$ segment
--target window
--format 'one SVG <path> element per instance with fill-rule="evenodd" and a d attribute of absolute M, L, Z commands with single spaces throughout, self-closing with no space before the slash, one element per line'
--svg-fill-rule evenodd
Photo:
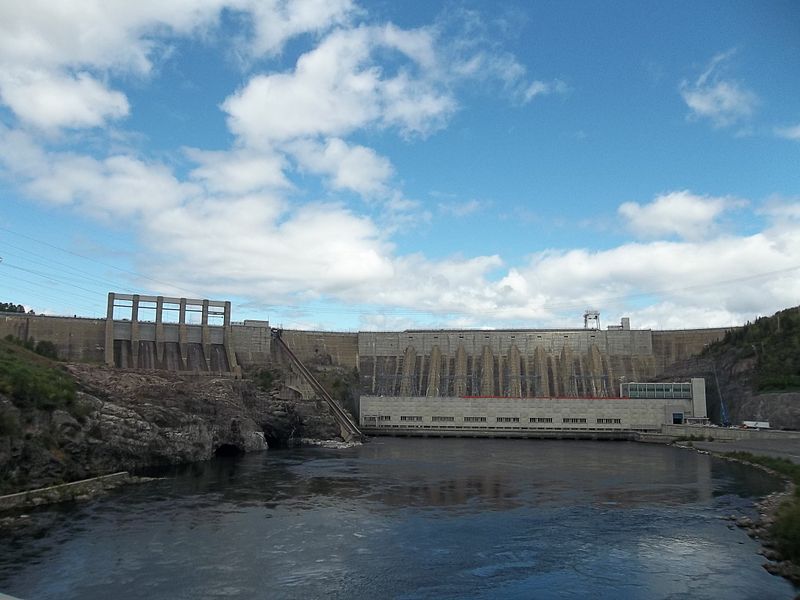
<path fill-rule="evenodd" d="M 580 418 L 564 417 L 566 418 L 562 418 L 562 423 L 585 423 L 587 422 L 586 418 Z"/>
<path fill-rule="evenodd" d="M 378 418 L 379 421 L 389 421 L 391 420 L 391 416 L 389 415 L 380 415 Z"/>
<path fill-rule="evenodd" d="M 465 416 L 464 418 L 464 422 L 486 422 L 487 418 L 488 417 L 482 416 Z"/>
<path fill-rule="evenodd" d="M 519 422 L 519 417 L 496 417 L 496 421 L 499 422 Z"/>
<path fill-rule="evenodd" d="M 432 416 L 432 418 L 431 418 L 433 422 L 453 422 L 456 418 L 452 416 Z"/>
<path fill-rule="evenodd" d="M 553 419 L 550 417 L 531 417 L 530 420 L 531 423 L 552 423 Z"/>
<path fill-rule="evenodd" d="M 422 421 L 422 416 L 400 416 L 400 421 L 413 421 L 417 422 Z"/>
<path fill-rule="evenodd" d="M 596 422 L 599 424 L 621 424 L 621 419 L 617 418 L 598 418 Z"/>
<path fill-rule="evenodd" d="M 672 420 L 673 424 L 683 424 L 683 413 L 673 413 L 672 416 Z"/>

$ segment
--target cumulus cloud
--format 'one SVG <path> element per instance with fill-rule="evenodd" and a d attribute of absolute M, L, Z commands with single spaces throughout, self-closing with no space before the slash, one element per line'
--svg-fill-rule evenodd
<path fill-rule="evenodd" d="M 184 151 L 188 157 L 199 165 L 190 172 L 193 179 L 202 182 L 212 193 L 242 194 L 260 190 L 264 188 L 287 188 L 291 186 L 284 172 L 287 166 L 286 161 L 282 155 L 276 152 L 239 149 L 228 151 L 205 151 L 187 147 Z"/>
<path fill-rule="evenodd" d="M 679 90 L 682 97 L 691 111 L 690 115 L 694 118 L 707 118 L 717 127 L 726 127 L 749 117 L 754 113 L 759 99 L 756 94 L 744 87 L 741 83 L 728 79 L 723 79 L 720 73 L 726 61 L 735 53 L 731 50 L 717 55 L 713 58 L 709 66 L 697 79 L 694 83 L 685 80 L 680 83 Z"/>
<path fill-rule="evenodd" d="M 353 191 L 365 197 L 384 197 L 388 192 L 387 182 L 394 172 L 390 161 L 369 148 L 359 145 L 350 145 L 338 138 L 331 138 L 322 143 L 311 140 L 298 140 L 289 145 L 289 149 L 301 168 L 313 173 L 328 177 L 331 185 L 335 189 Z"/>
<path fill-rule="evenodd" d="M 630 202 L 623 203 L 618 210 L 619 215 L 626 219 L 628 227 L 635 236 L 647 238 L 676 235 L 688 239 L 699 239 L 712 233 L 716 226 L 717 220 L 726 209 L 741 205 L 741 201 L 725 197 L 697 196 L 686 189 L 657 196 L 652 202 L 645 204 Z"/>
<path fill-rule="evenodd" d="M 356 10 L 350 1 L 288 0 L 254 3 L 244 0 L 112 3 L 87 0 L 81 3 L 5 5 L 0 9 L 0 67 L 13 64 L 18 71 L 0 70 L 0 96 L 22 121 L 42 128 L 91 127 L 125 116 L 131 110 L 125 97 L 105 82 L 117 72 L 148 75 L 172 36 L 187 35 L 215 27 L 222 10 L 246 13 L 253 19 L 251 56 L 277 53 L 288 38 L 306 32 L 321 37 L 289 70 L 254 74 L 221 104 L 235 138 L 229 150 L 185 149 L 187 173 L 132 151 L 99 156 L 55 150 L 43 144 L 34 131 L 0 127 L 0 166 L 5 176 L 33 198 L 111 222 L 123 222 L 141 242 L 138 270 L 175 284 L 175 289 L 199 289 L 221 297 L 239 296 L 262 304 L 299 304 L 319 300 L 387 307 L 387 319 L 372 319 L 373 325 L 404 322 L 476 327 L 501 324 L 564 325 L 566 314 L 578 315 L 589 304 L 609 314 L 629 313 L 641 325 L 726 325 L 785 305 L 800 296 L 800 228 L 794 201 L 775 202 L 761 209 L 770 218 L 762 231 L 746 236 L 721 233 L 717 224 L 728 209 L 743 204 L 732 199 L 672 190 L 648 202 L 626 202 L 617 212 L 644 240 L 603 250 L 557 249 L 536 252 L 519 264 L 510 264 L 500 255 L 432 257 L 400 252 L 391 243 L 392 228 L 341 203 L 298 201 L 292 181 L 293 170 L 322 177 L 332 191 L 345 190 L 379 200 L 387 222 L 395 226 L 425 217 L 418 204 L 391 185 L 396 171 L 387 157 L 347 138 L 357 132 L 381 130 L 412 138 L 432 134 L 457 111 L 457 87 L 467 82 L 492 82 L 518 102 L 567 91 L 560 79 L 532 81 L 516 58 L 475 36 L 444 44 L 440 27 L 406 30 L 390 25 L 349 26 Z M 722 124 L 746 117 L 755 102 L 742 87 L 718 75 L 724 55 L 693 83 L 685 83 L 681 92 L 694 113 Z M 480 210 L 478 201 L 444 203 L 438 210 L 457 216 Z M 67 108 L 54 109 L 45 102 L 54 93 L 69 100 Z M 26 107 L 20 99 L 24 83 L 35 97 Z M 298 316 L 295 324 L 313 322 L 306 316 Z"/>
<path fill-rule="evenodd" d="M 387 258 L 387 249 L 376 226 L 369 219 L 358 216 L 338 205 L 316 203 L 290 209 L 278 198 L 260 195 L 221 201 L 208 199 L 174 207 L 154 215 L 145 225 L 143 233 L 158 250 L 153 268 L 162 277 L 167 277 L 179 287 L 190 285 L 222 294 L 235 294 L 263 301 L 305 301 L 327 295 L 335 295 L 354 286 L 391 277 L 392 264 Z"/>
<path fill-rule="evenodd" d="M 108 120 L 126 116 L 129 110 L 128 101 L 122 93 L 109 87 L 102 75 L 123 72 L 144 76 L 151 72 L 154 58 L 168 49 L 170 37 L 191 35 L 215 27 L 223 10 L 250 15 L 254 33 L 244 41 L 245 52 L 253 57 L 276 52 L 293 36 L 308 32 L 320 32 L 345 21 L 354 8 L 351 0 L 194 0 L 118 2 L 95 0 L 55 3 L 44 0 L 0 3 L 0 99 L 23 121 L 41 128 L 76 127 L 97 127 Z"/>
<path fill-rule="evenodd" d="M 43 71 L 14 71 L 9 69 L 0 74 L 0 97 L 14 112 L 20 119 L 41 129 L 50 130 L 65 127 L 73 128 L 102 126 L 107 120 L 128 116 L 129 108 L 128 101 L 122 93 L 110 90 L 103 84 L 84 71 L 73 76 Z"/>
<path fill-rule="evenodd" d="M 296 35 L 308 32 L 322 32 L 334 26 L 347 23 L 351 15 L 358 11 L 352 0 L 250 0 L 252 1 L 232 3 L 252 12 L 254 23 L 254 38 L 247 43 L 247 51 L 254 56 L 279 52 L 285 42 Z"/>
<path fill-rule="evenodd" d="M 99 160 L 73 154 L 44 151 L 19 131 L 0 131 L 0 160 L 7 174 L 12 172 L 24 189 L 37 198 L 110 219 L 122 219 L 143 242 L 139 268 L 162 281 L 173 281 L 178 294 L 180 289 L 202 289 L 217 296 L 239 296 L 265 304 L 301 304 L 319 300 L 384 307 L 386 315 L 438 326 L 561 325 L 588 306 L 599 307 L 608 321 L 626 313 L 639 326 L 700 326 L 727 325 L 786 306 L 800 297 L 800 221 L 793 200 L 772 201 L 759 210 L 775 217 L 763 231 L 744 236 L 721 234 L 710 228 L 705 236 L 679 229 L 683 239 L 628 243 L 600 251 L 582 249 L 538 251 L 522 264 L 509 265 L 499 255 L 449 257 L 435 260 L 421 254 L 399 254 L 375 221 L 336 203 L 293 204 L 279 190 L 242 184 L 238 193 L 221 193 L 213 176 L 181 180 L 167 166 L 124 154 Z M 634 219 L 668 220 L 677 206 L 695 227 L 706 228 L 723 211 L 729 200 L 679 192 L 664 194 L 651 203 L 635 204 Z M 379 318 L 361 326 L 381 326 Z M 667 229 L 672 234 L 680 224 Z"/>
<path fill-rule="evenodd" d="M 231 130 L 252 145 L 316 136 L 341 136 L 368 125 L 385 127 L 396 126 L 403 133 L 427 134 L 439 127 L 455 108 L 455 101 L 446 90 L 418 70 L 431 42 L 422 31 L 406 35 L 394 26 L 376 27 L 363 26 L 332 33 L 313 49 L 300 57 L 293 72 L 255 76 L 240 90 L 225 100 L 221 107 L 229 115 L 228 123 Z M 389 76 L 376 64 L 375 53 L 381 49 L 396 52 L 407 61 L 397 74 Z"/>

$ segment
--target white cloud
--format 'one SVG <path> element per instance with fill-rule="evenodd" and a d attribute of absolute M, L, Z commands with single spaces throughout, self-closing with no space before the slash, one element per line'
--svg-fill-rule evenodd
<path fill-rule="evenodd" d="M 795 125 L 783 127 L 778 127 L 774 129 L 774 133 L 779 137 L 791 140 L 796 140 L 800 141 L 800 124 Z"/>
<path fill-rule="evenodd" d="M 753 114 L 758 102 L 758 96 L 734 80 L 725 80 L 720 77 L 721 66 L 733 55 L 733 51 L 715 55 L 708 67 L 693 84 L 684 80 L 679 87 L 680 93 L 687 105 L 691 110 L 691 116 L 697 118 L 709 118 L 716 127 L 725 127 L 747 118 Z"/>
<path fill-rule="evenodd" d="M 106 220 L 135 217 L 174 206 L 200 193 L 202 188 L 178 180 L 166 166 L 156 163 L 150 163 L 129 155 L 114 155 L 101 160 L 84 155 L 62 152 L 45 152 L 27 133 L 0 128 L 0 162 L 10 179 L 14 180 L 33 198 L 56 205 L 72 206 L 89 216 Z"/>
<path fill-rule="evenodd" d="M 350 1 L 275 1 L 253 4 L 249 0 L 112 3 L 87 1 L 54 5 L 35 2 L 0 6 L 0 94 L 20 119 L 43 128 L 96 126 L 128 114 L 128 102 L 106 82 L 118 72 L 146 75 L 154 69 L 172 37 L 214 29 L 223 9 L 254 15 L 251 55 L 278 53 L 287 39 L 304 32 L 325 36 L 288 71 L 256 74 L 222 104 L 236 138 L 229 151 L 185 150 L 193 164 L 185 177 L 162 163 L 122 151 L 103 157 L 46 150 L 31 133 L 0 127 L 0 163 L 6 176 L 34 198 L 125 226 L 141 241 L 139 270 L 185 289 L 200 289 L 219 297 L 239 296 L 261 303 L 299 303 L 322 300 L 389 307 L 387 319 L 458 325 L 564 325 L 566 313 L 578 317 L 587 304 L 597 306 L 607 315 L 626 312 L 643 324 L 682 326 L 728 324 L 796 302 L 800 294 L 800 233 L 796 201 L 783 201 L 762 209 L 773 220 L 760 232 L 746 236 L 720 234 L 718 224 L 727 209 L 742 205 L 734 200 L 679 191 L 664 194 L 647 203 L 629 202 L 618 213 L 643 237 L 675 236 L 679 239 L 629 243 L 601 251 L 581 249 L 540 251 L 521 264 L 510 265 L 500 256 L 453 256 L 442 259 L 398 252 L 388 240 L 394 229 L 429 218 L 417 203 L 392 187 L 394 170 L 388 158 L 345 137 L 366 129 L 392 129 L 404 136 L 426 136 L 445 124 L 455 111 L 457 86 L 475 82 L 497 84 L 518 103 L 567 90 L 559 79 L 531 81 L 516 58 L 477 36 L 449 42 L 438 27 L 405 30 L 389 25 L 328 30 L 348 22 L 356 12 Z M 722 55 L 693 84 L 685 83 L 681 91 L 694 113 L 722 125 L 742 119 L 752 112 L 756 98 L 736 83 L 719 78 Z M 335 202 L 297 204 L 289 178 L 295 165 L 302 171 L 324 177 L 332 190 L 349 190 L 381 201 L 373 219 Z M 439 211 L 462 216 L 481 209 L 477 200 L 440 205 Z M 49 105 L 55 95 L 67 98 L 66 107 Z M 25 83 L 34 98 L 27 105 L 21 100 Z M 14 80 L 3 65 L 15 65 Z"/>
<path fill-rule="evenodd" d="M 344 190 L 351 190 L 365 197 L 384 197 L 388 192 L 387 181 L 393 176 L 393 168 L 389 160 L 369 148 L 359 145 L 352 146 L 338 138 L 331 138 L 322 143 L 310 140 L 298 140 L 287 146 L 301 168 L 313 173 L 329 177 L 331 186 L 335 189 Z"/>
<path fill-rule="evenodd" d="M 191 178 L 201 182 L 213 193 L 243 194 L 267 188 L 287 188 L 291 186 L 284 173 L 287 164 L 283 156 L 275 152 L 265 151 L 254 151 L 247 149 L 237 149 L 229 152 L 219 151 L 204 151 L 188 147 L 185 151 L 190 159 L 200 165 L 191 172 Z"/>
<path fill-rule="evenodd" d="M 268 304 L 306 304 L 320 300 L 385 307 L 388 316 L 441 326 L 563 325 L 587 306 L 598 306 L 607 321 L 627 313 L 637 326 L 682 327 L 728 325 L 796 303 L 800 293 L 800 221 L 793 200 L 774 201 L 761 210 L 776 219 L 762 231 L 748 236 L 722 235 L 710 227 L 730 201 L 680 192 L 665 194 L 633 210 L 634 219 L 670 221 L 677 210 L 692 224 L 688 231 L 673 222 L 665 231 L 686 236 L 684 240 L 631 243 L 600 251 L 582 249 L 541 251 L 522 264 L 507 265 L 501 256 L 457 256 L 435 261 L 421 254 L 398 254 L 375 221 L 334 203 L 316 203 L 293 207 L 280 190 L 242 184 L 222 193 L 214 186 L 220 175 L 192 177 L 197 183 L 183 181 L 164 165 L 122 155 L 101 160 L 65 153 L 47 152 L 36 146 L 26 134 L 0 129 L 0 162 L 32 196 L 122 223 L 143 241 L 138 269 L 159 280 L 174 282 L 175 290 L 200 289 L 215 296 L 237 296 Z M 199 155 L 210 166 L 214 156 Z"/>
<path fill-rule="evenodd" d="M 800 197 L 796 198 L 785 198 L 778 196 L 773 196 L 759 209 L 758 213 L 766 216 L 773 221 L 773 227 L 780 227 L 785 224 L 793 226 L 792 221 L 800 221 Z"/>
<path fill-rule="evenodd" d="M 260 195 L 225 201 L 205 200 L 179 206 L 159 213 L 146 223 L 144 233 L 157 249 L 154 266 L 160 277 L 175 282 L 176 287 L 193 286 L 223 294 L 235 294 L 267 302 L 307 300 L 338 293 L 364 283 L 391 278 L 392 264 L 387 258 L 387 248 L 374 224 L 367 218 L 359 217 L 338 205 L 314 204 L 288 210 L 278 198 Z"/>
<path fill-rule="evenodd" d="M 411 70 L 418 68 L 427 53 L 416 49 L 432 43 L 419 41 L 425 38 L 424 32 L 416 32 L 417 44 L 412 44 L 396 27 L 363 27 L 333 32 L 316 47 L 299 58 L 294 72 L 254 76 L 243 88 L 225 100 L 221 107 L 229 114 L 228 122 L 230 130 L 252 145 L 318 136 L 341 136 L 368 125 L 395 126 L 405 133 L 427 134 L 438 127 L 455 108 L 455 102 L 447 91 L 422 75 L 411 75 Z M 397 51 L 406 61 L 405 66 L 395 75 L 387 77 L 375 61 L 374 53 L 380 49 Z"/>
<path fill-rule="evenodd" d="M 103 125 L 108 119 L 117 119 L 128 115 L 129 109 L 128 101 L 122 93 L 110 90 L 86 72 L 79 73 L 74 76 L 48 72 L 24 70 L 20 71 L 5 70 L 0 76 L 0 97 L 5 104 L 9 106 L 20 119 L 39 128 L 49 130 L 64 127 L 95 127 Z"/>
<path fill-rule="evenodd" d="M 352 0 L 253 0 L 237 3 L 251 10 L 254 18 L 255 38 L 247 43 L 249 53 L 255 56 L 279 52 L 285 42 L 296 35 L 308 32 L 322 32 L 336 25 L 342 25 L 348 22 L 350 16 L 358 11 Z"/>
<path fill-rule="evenodd" d="M 354 9 L 351 0 L 158 0 L 117 1 L 81 0 L 54 3 L 47 0 L 31 0 L 27 2 L 7 2 L 0 5 L 0 99 L 22 120 L 41 128 L 76 127 L 96 127 L 108 120 L 127 116 L 129 108 L 127 100 L 121 92 L 110 89 L 102 79 L 110 73 L 133 73 L 143 77 L 152 71 L 154 58 L 167 53 L 170 37 L 195 34 L 216 27 L 223 9 L 247 14 L 252 21 L 253 35 L 245 41 L 245 52 L 252 56 L 277 52 L 289 38 L 307 32 L 322 32 L 334 25 L 343 23 Z"/>
<path fill-rule="evenodd" d="M 726 209 L 742 203 L 730 198 L 702 196 L 696 195 L 687 190 L 665 193 L 656 197 L 652 202 L 643 205 L 635 202 L 627 202 L 620 205 L 618 212 L 626 220 L 629 228 L 634 235 L 645 238 L 676 235 L 680 237 L 693 240 L 708 236 L 715 229 L 717 220 Z"/>
<path fill-rule="evenodd" d="M 552 81 L 544 81 L 534 80 L 525 90 L 523 96 L 524 102 L 529 102 L 538 96 L 542 96 L 554 94 L 565 94 L 569 89 L 565 82 L 557 79 Z"/>

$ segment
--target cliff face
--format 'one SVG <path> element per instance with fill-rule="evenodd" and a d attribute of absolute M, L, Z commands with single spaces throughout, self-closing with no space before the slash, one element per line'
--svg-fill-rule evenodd
<path fill-rule="evenodd" d="M 32 408 L 20 409 L 10 395 L 0 392 L 0 411 L 13 426 L 8 426 L 0 437 L 0 494 L 120 470 L 134 470 L 143 467 L 206 460 L 218 453 L 247 452 L 290 444 L 302 437 L 330 439 L 338 437 L 338 427 L 323 403 L 298 399 L 284 400 L 260 390 L 251 381 L 209 377 L 195 378 L 176 374 L 131 372 L 86 365 L 67 365 L 66 369 L 76 382 L 77 391 L 69 410 Z"/>
<path fill-rule="evenodd" d="M 709 415 L 716 423 L 722 423 L 721 398 L 725 404 L 731 424 L 738 425 L 745 420 L 769 421 L 772 428 L 800 429 L 800 308 L 791 308 L 763 318 L 728 333 L 724 338 L 710 346 L 699 356 L 673 365 L 658 377 L 660 382 L 702 375 L 706 380 Z"/>

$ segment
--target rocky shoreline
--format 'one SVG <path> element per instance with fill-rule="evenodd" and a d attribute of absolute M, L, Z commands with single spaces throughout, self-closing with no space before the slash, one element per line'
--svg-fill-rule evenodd
<path fill-rule="evenodd" d="M 744 530 L 748 536 L 760 542 L 762 547 L 758 551 L 767 561 L 761 566 L 771 574 L 783 577 L 791 582 L 796 586 L 800 586 L 800 566 L 782 556 L 778 549 L 772 534 L 772 527 L 775 523 L 777 514 L 782 505 L 796 494 L 796 486 L 787 476 L 763 465 L 718 453 L 695 448 L 677 442 L 676 447 L 693 450 L 699 453 L 711 455 L 721 459 L 742 464 L 759 469 L 783 480 L 786 485 L 782 491 L 772 493 L 762 498 L 754 504 L 758 515 L 755 519 L 748 516 L 729 515 L 723 518 L 732 522 L 732 524 Z"/>
<path fill-rule="evenodd" d="M 0 395 L 0 405 L 22 425 L 12 435 L 0 436 L 0 493 L 12 493 L 122 471 L 136 472 L 143 468 L 203 461 L 218 455 L 243 453 L 299 444 L 302 439 L 339 440 L 339 429 L 326 404 L 315 400 L 281 398 L 280 382 L 270 391 L 261 390 L 253 381 L 222 377 L 181 375 L 176 373 L 129 371 L 98 366 L 70 364 L 65 367 L 76 383 L 77 389 L 73 410 L 31 410 L 21 413 L 6 396 Z"/>

